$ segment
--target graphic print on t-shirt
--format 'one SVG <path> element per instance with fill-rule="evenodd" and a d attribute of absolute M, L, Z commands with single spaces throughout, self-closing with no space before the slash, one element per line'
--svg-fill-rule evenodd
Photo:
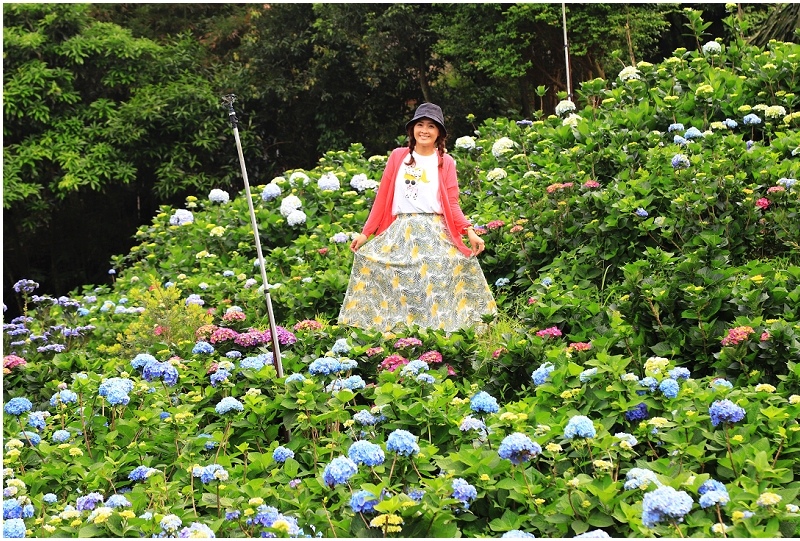
<path fill-rule="evenodd" d="M 405 198 L 416 200 L 418 196 L 418 192 L 419 188 L 418 183 L 422 182 L 427 183 L 429 182 L 424 169 L 419 167 L 406 165 L 404 177 L 405 185 Z"/>

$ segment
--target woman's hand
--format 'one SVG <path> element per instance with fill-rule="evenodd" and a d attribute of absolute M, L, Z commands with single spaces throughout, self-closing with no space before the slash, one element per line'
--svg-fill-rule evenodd
<path fill-rule="evenodd" d="M 485 248 L 485 241 L 476 234 L 474 230 L 471 227 L 467 232 L 470 244 L 472 249 L 471 254 L 472 256 L 476 256 L 482 252 Z"/>
<path fill-rule="evenodd" d="M 355 253 L 367 240 L 367 236 L 363 234 L 360 234 L 351 242 L 350 247 L 351 251 Z"/>

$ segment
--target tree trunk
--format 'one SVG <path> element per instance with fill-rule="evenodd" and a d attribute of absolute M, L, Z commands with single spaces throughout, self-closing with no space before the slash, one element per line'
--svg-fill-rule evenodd
<path fill-rule="evenodd" d="M 426 60 L 422 55 L 418 55 L 417 60 L 417 66 L 419 82 L 424 101 L 429 103 L 433 101 L 427 77 L 427 65 Z"/>
<path fill-rule="evenodd" d="M 800 3 L 792 3 L 790 4 L 777 4 L 774 9 L 767 18 L 761 25 L 759 31 L 748 40 L 750 44 L 763 48 L 773 39 L 780 41 L 790 42 L 794 40 L 794 36 L 797 28 L 800 28 Z"/>

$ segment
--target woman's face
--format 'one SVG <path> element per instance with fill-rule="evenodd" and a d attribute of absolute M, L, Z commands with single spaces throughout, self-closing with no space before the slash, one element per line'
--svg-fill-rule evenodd
<path fill-rule="evenodd" d="M 439 136 L 439 130 L 435 122 L 431 120 L 423 118 L 418 121 L 414 124 L 414 135 L 417 145 L 424 146 L 435 146 L 437 140 Z"/>

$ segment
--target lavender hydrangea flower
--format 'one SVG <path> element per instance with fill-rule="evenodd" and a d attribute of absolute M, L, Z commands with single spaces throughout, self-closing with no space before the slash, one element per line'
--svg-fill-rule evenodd
<path fill-rule="evenodd" d="M 142 481 L 146 479 L 152 475 L 160 472 L 157 469 L 142 465 L 135 468 L 128 476 L 129 479 L 133 481 Z"/>
<path fill-rule="evenodd" d="M 623 486 L 624 490 L 631 490 L 639 488 L 644 490 L 652 484 L 658 487 L 662 487 L 662 483 L 657 479 L 656 475 L 653 471 L 643 468 L 631 468 L 626 475 L 626 481 Z"/>
<path fill-rule="evenodd" d="M 649 214 L 646 210 L 640 207 L 635 212 L 635 214 L 639 217 L 643 218 L 647 218 Z"/>
<path fill-rule="evenodd" d="M 667 519 L 673 519 L 682 520 L 683 516 L 690 512 L 694 502 L 689 494 L 683 491 L 678 491 L 668 486 L 664 486 L 645 494 L 642 505 L 642 516 L 643 524 L 649 528 L 654 528 L 658 522 Z"/>
<path fill-rule="evenodd" d="M 592 422 L 588 417 L 580 415 L 576 416 L 573 416 L 569 421 L 564 431 L 564 437 L 568 439 L 573 439 L 574 437 L 593 438 L 596 436 L 596 431 Z"/>
<path fill-rule="evenodd" d="M 94 492 L 78 498 L 76 502 L 76 509 L 79 511 L 89 510 L 93 510 L 96 506 L 104 501 L 104 497 L 98 493 Z"/>
<path fill-rule="evenodd" d="M 509 460 L 512 464 L 517 465 L 530 460 L 540 454 L 542 450 L 540 445 L 530 439 L 527 435 L 517 432 L 504 438 L 498 450 L 498 454 L 501 458 Z"/>
<path fill-rule="evenodd" d="M 466 432 L 472 430 L 486 431 L 486 425 L 482 420 L 474 418 L 470 416 L 466 416 L 462 421 L 459 428 L 462 432 Z"/>
<path fill-rule="evenodd" d="M 711 418 L 712 426 L 716 427 L 718 425 L 722 422 L 734 423 L 742 420 L 745 415 L 745 410 L 727 399 L 715 401 L 709 408 L 709 413 Z"/>
<path fill-rule="evenodd" d="M 216 537 L 213 531 L 206 525 L 194 521 L 189 527 L 184 527 L 181 531 L 178 537 L 181 538 L 214 538 Z"/>
<path fill-rule="evenodd" d="M 681 154 L 677 154 L 672 158 L 671 163 L 673 169 L 683 169 L 688 168 L 691 164 L 687 156 Z"/>
<path fill-rule="evenodd" d="M 453 492 L 452 497 L 461 501 L 466 504 L 473 500 L 477 497 L 477 492 L 476 488 L 465 480 L 460 478 L 457 478 L 452 481 Z"/>
<path fill-rule="evenodd" d="M 332 460 L 325 468 L 323 472 L 323 481 L 330 487 L 340 484 L 346 483 L 357 471 L 357 466 L 349 457 L 340 456 Z"/>
<path fill-rule="evenodd" d="M 759 124 L 762 122 L 761 118 L 757 115 L 752 113 L 747 115 L 743 118 L 743 121 L 744 125 L 749 126 L 754 126 Z"/>

